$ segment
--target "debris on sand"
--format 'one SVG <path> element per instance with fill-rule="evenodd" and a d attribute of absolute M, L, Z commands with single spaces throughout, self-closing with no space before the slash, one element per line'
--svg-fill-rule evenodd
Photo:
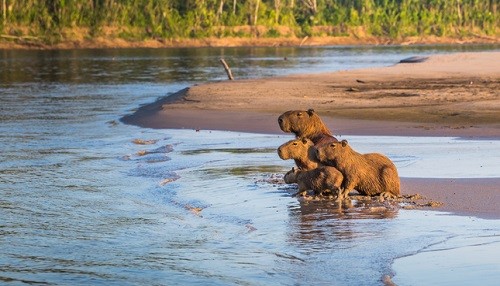
<path fill-rule="evenodd" d="M 154 139 L 152 140 L 150 140 L 138 139 L 137 138 L 133 140 L 132 143 L 139 145 L 150 145 L 154 144 L 159 141 Z"/>

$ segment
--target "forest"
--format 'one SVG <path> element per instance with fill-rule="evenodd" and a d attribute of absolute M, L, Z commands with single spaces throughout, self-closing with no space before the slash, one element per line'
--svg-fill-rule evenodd
<path fill-rule="evenodd" d="M 55 43 L 78 36 L 90 39 L 104 34 L 131 41 L 138 41 L 146 39 L 199 39 L 211 37 L 221 38 L 230 37 L 262 37 L 275 38 L 282 37 L 331 36 L 381 37 L 393 39 L 415 36 L 455 37 L 482 36 L 497 39 L 499 23 L 498 14 L 499 0 L 44 0 L 1 0 L 1 12 L 0 31 L 2 39 L 28 38 L 41 39 L 46 43 Z"/>

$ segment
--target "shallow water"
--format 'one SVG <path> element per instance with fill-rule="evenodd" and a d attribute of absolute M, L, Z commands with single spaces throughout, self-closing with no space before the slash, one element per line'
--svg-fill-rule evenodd
<path fill-rule="evenodd" d="M 291 196 L 294 189 L 280 183 L 280 175 L 291 167 L 293 163 L 278 159 L 275 148 L 290 138 L 286 135 L 269 135 L 208 131 L 143 129 L 118 123 L 119 118 L 139 105 L 197 82 L 225 77 L 217 59 L 223 55 L 232 66 L 235 76 L 248 77 L 331 70 L 391 64 L 405 57 L 467 49 L 492 49 L 488 47 L 339 48 L 284 49 L 216 49 L 57 51 L 0 51 L 0 141 L 2 145 L 0 156 L 0 282 L 7 284 L 42 284 L 145 285 L 198 284 L 225 285 L 304 284 L 379 285 L 383 275 L 392 275 L 399 285 L 419 285 L 421 280 L 411 280 L 425 269 L 414 268 L 423 260 L 435 261 L 445 271 L 458 267 L 465 269 L 462 281 L 484 284 L 498 280 L 500 262 L 493 255 L 498 249 L 499 221 L 455 216 L 438 212 L 399 210 L 391 206 L 366 208 L 360 205 L 340 213 L 330 202 L 302 202 Z M 349 136 L 348 140 L 362 152 L 375 151 L 386 153 L 395 161 L 403 177 L 498 177 L 499 142 L 494 140 L 462 140 L 454 138 L 418 138 Z M 464 255 L 472 258 L 461 262 L 438 259 Z M 152 140 L 149 145 L 134 144 L 134 139 Z M 442 282 L 437 275 L 427 275 L 428 280 Z M 483 260 L 479 261 L 473 253 L 478 249 Z"/>

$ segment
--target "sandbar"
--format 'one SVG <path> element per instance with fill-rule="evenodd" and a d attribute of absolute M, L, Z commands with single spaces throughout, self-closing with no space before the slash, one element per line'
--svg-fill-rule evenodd
<path fill-rule="evenodd" d="M 500 52 L 460 53 L 429 56 L 425 61 L 414 63 L 397 63 L 388 67 L 341 71 L 328 73 L 295 75 L 255 79 L 211 82 L 190 87 L 139 108 L 133 114 L 124 116 L 122 122 L 149 128 L 222 130 L 260 133 L 281 134 L 276 119 L 282 113 L 288 110 L 313 108 L 319 113 L 335 135 L 446 136 L 494 140 L 500 140 Z M 402 178 L 402 193 L 420 193 L 429 198 L 444 203 L 438 210 L 448 211 L 463 215 L 471 215 L 488 218 L 500 219 L 500 178 L 478 179 L 418 179 Z"/>

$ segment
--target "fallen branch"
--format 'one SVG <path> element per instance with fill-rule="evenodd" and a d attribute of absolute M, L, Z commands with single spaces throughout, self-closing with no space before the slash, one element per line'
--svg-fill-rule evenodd
<path fill-rule="evenodd" d="M 228 65 L 222 57 L 220 60 L 220 61 L 222 64 L 227 74 L 229 80 L 234 80 L 233 76 L 230 69 Z"/>

